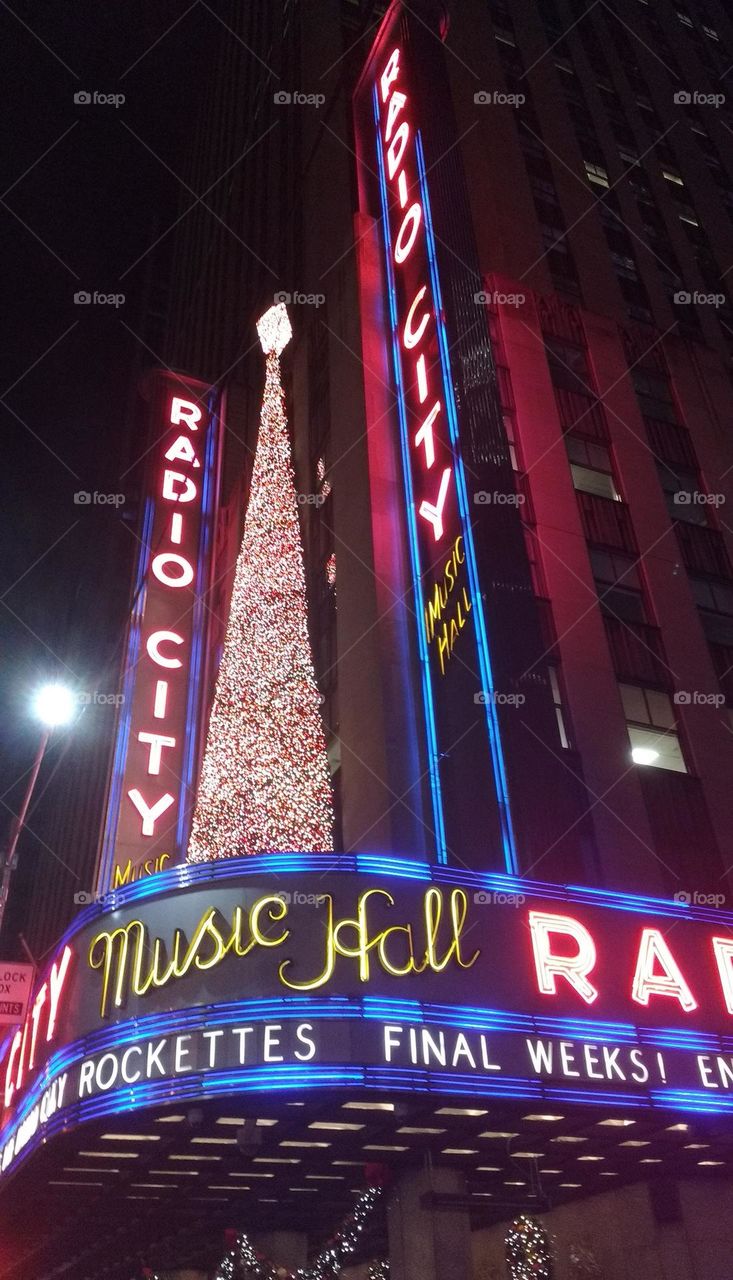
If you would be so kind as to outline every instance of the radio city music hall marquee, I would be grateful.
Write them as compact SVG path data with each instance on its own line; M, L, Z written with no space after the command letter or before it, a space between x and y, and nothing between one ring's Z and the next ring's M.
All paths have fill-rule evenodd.
M219 1093L348 1087L636 1106L722 1111L733 1108L733 914L706 908L549 885L363 855L267 855L192 868L175 868L116 892L111 910L92 906L80 914L30 1001L27 1017L3 1047L0 1168L7 1173L41 1141L73 1122L160 1102Z

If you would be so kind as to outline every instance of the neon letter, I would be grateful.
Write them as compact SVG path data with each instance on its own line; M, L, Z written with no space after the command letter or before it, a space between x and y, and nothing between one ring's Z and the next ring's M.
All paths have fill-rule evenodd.
M552 995L557 994L557 977L563 977L587 1004L592 1004L599 994L597 988L589 981L588 976L596 963L596 949L590 932L578 921L571 917L550 913L530 911L529 920L539 990L543 994ZM575 955L556 954L551 950L550 939L552 934L560 934L573 940L577 948Z
M166 658L160 652L159 646L165 640L177 645L184 644L183 638L175 632L161 630L151 634L146 645L148 656L157 664L163 667L172 669L182 667L182 661L177 658Z
M162 497L169 501L185 503L193 501L197 494L197 487L191 479L181 473L166 469L163 478ZM176 490L175 485L183 486Z
M148 765L148 773L152 775L158 775L160 771L162 752L162 747L176 746L176 738L159 734L140 731L137 736L139 741L150 746Z
M39 1019L42 1007L45 1003L48 992L48 984L44 983L37 993L33 1005L31 1017L32 1025L30 1050L29 1055L29 1069L32 1069L35 1063L35 1055L37 1040Z
M22 1032L19 1028L13 1038L8 1058L4 1096L5 1107L8 1108L11 1104L12 1098L15 1091L15 1086L12 1079L15 1068L15 1062L21 1048L22 1036Z
M190 437L181 435L174 442L165 453L165 458L169 461L179 460L192 463L194 468L200 468L200 463L197 457Z
M638 1003L648 1006L651 995L661 995L677 999L684 1011L688 1012L696 1008L697 1004L660 930L653 928L645 928L642 933L636 970L634 976L632 991L632 998ZM663 969L664 973L654 972L657 965Z
M390 180L392 180L402 160L407 143L409 139L409 126L407 122L403 121L397 130L387 150L387 167Z
M394 254L396 262L400 264L406 260L414 245L422 218L422 208L419 202L415 202L406 213L396 237Z
M733 970L730 965L733 960L733 940L728 938L714 937L712 942L724 997L728 1012L733 1014Z
M175 425L181 424L182 422L192 430L198 430L198 425L202 416L202 412L200 408L191 402L182 399L178 397L173 397L171 407L170 422Z
M382 101L386 102L389 92L390 86L397 77L399 70L399 65L400 53L399 49L395 49L390 56L384 71L381 77L381 82Z
M418 513L432 524L435 541L439 540L443 533L443 526L442 513L452 472L450 467L444 470L440 485L437 501L435 505L423 500Z
M135 788L128 792L128 796L142 818L142 836L154 836L154 827L157 820L174 802L174 796L166 792L152 807L147 805L139 790Z
M412 326L414 313L426 292L427 286L423 285L417 293L409 309L403 331L403 341L406 348L413 349L421 339L430 318L430 311L425 311L416 330Z
M389 142L397 116L404 106L407 100L405 94L399 91L395 91L392 95L389 103L386 128L385 131L385 142Z
M51 1041L55 1032L60 997L66 980L72 955L71 948L67 945L64 950L59 961L55 961L52 966L49 980L50 990L50 1000L49 1017L46 1041Z
M418 446L424 443L427 468L431 468L435 459L433 431L433 424L442 406L438 399L435 404L417 432L415 436L415 445Z
M165 585L174 588L181 588L190 585L194 576L193 566L183 556L173 552L165 552L159 554L153 559L151 568L156 578ZM167 565L176 565L180 570L180 576L173 576L168 569Z

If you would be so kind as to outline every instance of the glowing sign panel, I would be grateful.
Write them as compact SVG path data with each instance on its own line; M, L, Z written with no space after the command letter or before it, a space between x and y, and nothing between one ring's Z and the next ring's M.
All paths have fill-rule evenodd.
M25 1024L7 1044L0 1072L5 1109L0 1137L0 1170L9 1171L42 1140L86 1118L175 1099L179 1080L186 1097L326 1084L541 1100L733 1112L733 1015L731 984L733 913L471 873L389 859L291 854L266 856L174 869L116 892L112 911L89 907L34 991Z
M154 446L149 455L149 478L138 582L129 632L123 706L100 878L100 890L118 887L183 859L192 797L193 770L202 697L201 661L205 638L203 596L211 578L211 531L218 467L218 424L212 399L201 385L159 372L151 379L150 398Z

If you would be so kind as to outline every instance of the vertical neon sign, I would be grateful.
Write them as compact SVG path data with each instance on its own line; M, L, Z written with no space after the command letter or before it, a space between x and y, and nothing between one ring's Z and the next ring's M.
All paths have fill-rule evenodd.
M206 628L204 598L211 579L212 524L218 495L219 437L216 396L199 384L160 372L152 377L153 446L149 458L140 555L123 678L123 697L99 876L99 890L114 888L184 860L192 802L196 747L202 704L201 672Z
M457 798L459 789L470 795L464 761L477 781L475 829L497 852L508 871L518 867L496 709L491 660L471 524L456 402L454 393L421 134L415 123L413 102L402 45L394 43L377 63L372 89L383 234L411 564L415 595L431 796L438 859L447 862L451 849L472 838L471 819Z

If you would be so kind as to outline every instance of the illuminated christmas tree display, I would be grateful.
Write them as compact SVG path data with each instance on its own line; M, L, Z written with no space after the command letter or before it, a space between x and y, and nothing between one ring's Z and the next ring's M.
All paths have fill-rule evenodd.
M308 634L304 563L279 356L293 334L284 304L271 307L256 325L266 359L266 376L258 439L242 544L237 562L230 612L212 710L188 852L189 862L274 851L332 849L333 815L329 768Z

